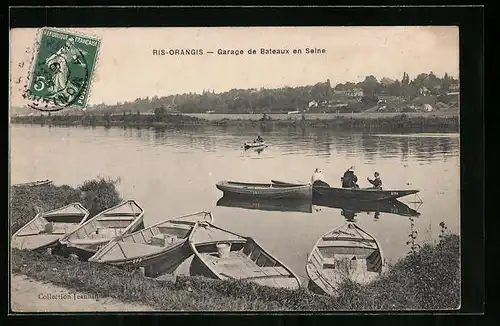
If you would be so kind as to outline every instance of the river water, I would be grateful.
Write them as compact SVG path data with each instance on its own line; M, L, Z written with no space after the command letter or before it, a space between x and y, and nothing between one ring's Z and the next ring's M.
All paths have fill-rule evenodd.
M11 125L11 183L16 183L50 179L57 185L66 184L76 187L84 181L98 176L120 178L119 191L124 199L135 199L145 210L145 226L170 218L202 210L213 211L216 224L237 233L253 237L274 255L290 267L301 277L305 277L305 262L308 254L320 236L345 222L343 209L315 205L310 212L294 211L272 211L215 205L223 194L214 187L218 180L231 180L253 182L268 182L272 179L288 181L309 181L314 168L321 168L329 185L340 186L340 177L349 166L353 165L361 187L369 186L366 178L378 170L386 189L420 189L419 196L423 203L412 195L399 200L421 215L413 218L388 212L358 212L354 218L358 225L379 240L387 260L393 261L405 255L410 249L406 243L412 230L418 231L417 242L437 240L440 233L440 221L445 222L449 231L459 233L460 217L459 134L368 134L332 131L323 129L286 129L262 131L249 129L214 127L181 128L168 130L92 127L54 127L27 125ZM242 144L253 139L259 132L269 146L262 151L244 150Z

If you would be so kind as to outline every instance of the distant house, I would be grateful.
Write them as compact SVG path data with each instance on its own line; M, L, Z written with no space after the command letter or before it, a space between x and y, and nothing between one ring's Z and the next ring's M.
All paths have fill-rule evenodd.
M426 96L430 95L430 91L427 87L423 86L418 89L418 94L421 96Z
M429 104L424 104L423 108L425 109L423 110L429 112L434 110L432 106Z
M360 88L353 88L345 91L345 95L351 97L363 97L363 90Z
M318 106L318 102L314 101L310 101L308 104L309 109L310 108L312 107L316 107Z
M456 83L452 84L451 84L449 88L449 91L452 92L458 92L459 90L459 85L458 83L454 84Z

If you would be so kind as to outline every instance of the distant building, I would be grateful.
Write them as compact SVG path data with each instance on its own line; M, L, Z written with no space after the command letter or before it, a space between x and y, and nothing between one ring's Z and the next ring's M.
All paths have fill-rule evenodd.
M308 104L309 109L310 108L312 107L316 107L318 106L318 102L314 101L310 101Z
M427 87L423 86L419 88L418 93L421 96L426 96L430 95L430 91Z
M432 106L429 104L424 104L424 110L428 112L429 112L434 110Z
M346 91L345 90L345 95L351 97L363 97L363 90L360 88L353 88Z
M459 85L458 83L454 84L456 83L452 84L451 84L449 88L449 91L452 92L458 92L459 90Z

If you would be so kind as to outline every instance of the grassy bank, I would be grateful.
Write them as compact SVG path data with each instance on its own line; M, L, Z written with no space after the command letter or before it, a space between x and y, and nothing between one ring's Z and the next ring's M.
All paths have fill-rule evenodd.
M450 309L459 307L460 289L459 256L459 236L445 233L438 243L426 244L395 263L384 276L372 284L361 286L347 281L343 283L337 298L316 295L305 289L291 290L269 288L242 281L221 281L189 276L179 277L174 281L161 281L145 278L138 273L130 272L110 266L77 261L53 255L16 249L12 249L11 262L12 272L26 275L37 280L50 282L71 289L99 296L111 297L130 302L138 302L163 310L216 310L220 311L247 310L320 310L324 311L341 310L381 310L420 309ZM79 199L87 207L91 207L94 215L96 211L112 206L119 200L114 181L100 179L86 182L76 189L66 186L47 186L18 189L12 188L11 199L11 221L17 228L33 217L35 209L47 210Z
M38 212L42 212L58 208L71 203L78 202L88 209L92 217L93 216L105 209L116 205L122 200L115 186L118 180L102 178L97 178L99 179L86 181L75 189L67 185L56 186L50 185L34 187L24 186L17 186L11 187L10 200L10 208L11 234L12 234L34 217Z
M284 115L219 115L215 118L211 115L200 115L200 117L180 114L167 114L163 116L140 114L118 115L109 116L88 114L80 115L56 115L22 116L12 117L12 123L36 124L45 125L66 125L100 126L161 127L211 125L261 126L283 128L293 127L308 128L322 128L350 130L387 131L441 132L459 132L459 120L458 115L455 111L451 113L431 113L405 114L393 113L387 114L383 113L335 114L298 115L294 116Z

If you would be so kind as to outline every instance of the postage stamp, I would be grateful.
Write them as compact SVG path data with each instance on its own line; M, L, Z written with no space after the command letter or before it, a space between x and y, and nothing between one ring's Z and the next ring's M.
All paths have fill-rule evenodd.
M86 108L89 97L89 92L101 42L99 39L51 28L43 28L41 33L32 70L30 76L30 80L25 95L34 102L29 105L34 108L49 111L59 110L65 107L72 107L82 109Z

